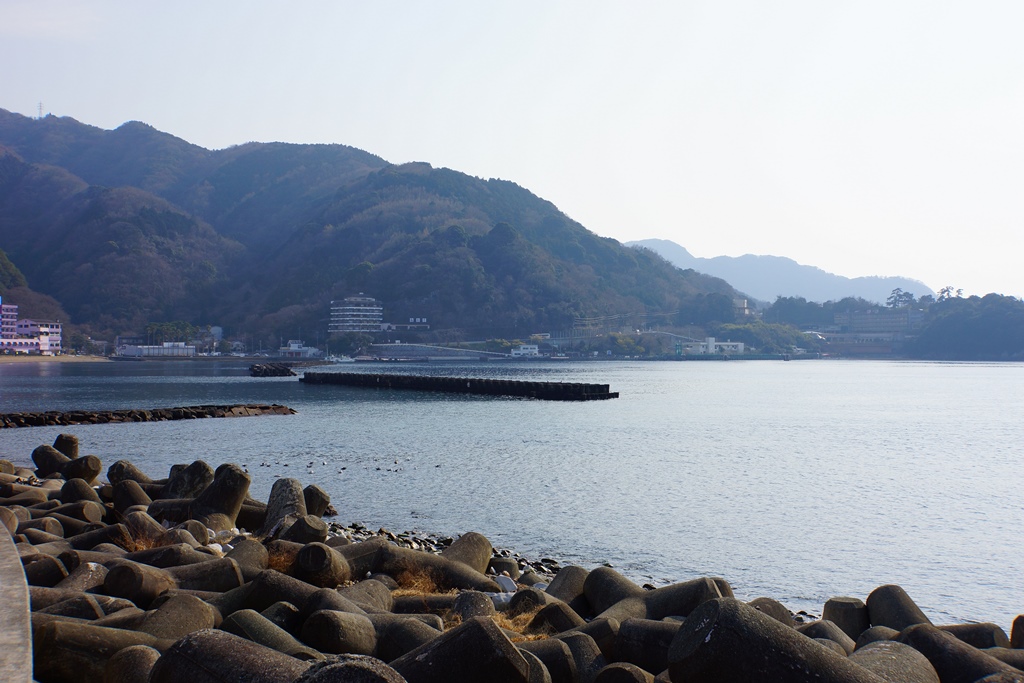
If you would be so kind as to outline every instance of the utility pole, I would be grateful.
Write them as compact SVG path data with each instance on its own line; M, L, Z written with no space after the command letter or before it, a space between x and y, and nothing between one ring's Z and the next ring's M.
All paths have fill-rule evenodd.
M40 101L38 104L38 118L41 119L43 118L43 103Z

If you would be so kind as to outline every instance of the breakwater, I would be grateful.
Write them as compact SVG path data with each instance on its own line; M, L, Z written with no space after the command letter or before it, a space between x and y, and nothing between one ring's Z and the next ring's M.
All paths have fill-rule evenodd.
M535 398L542 400L575 401L604 400L618 398L618 392L611 392L608 384L544 382L458 377L451 377L335 372L306 372L299 380L309 384L329 384L368 388L389 389Z
M288 478L278 479L265 503L248 496L249 476L232 463L213 468L201 461L173 466L164 478L153 479L123 459L104 469L96 456L79 457L77 438L64 434L31 452L34 469L0 460L0 522L11 535L0 534L0 574L6 629L1 672L5 681L253 681L286 683L492 681L591 683L717 683L724 681L879 683L883 681L1020 683L1024 678L1024 616L1016 618L1009 633L992 623L935 625L900 586L882 585L865 597L835 597L824 603L820 618L808 621L768 596L740 602L724 577L695 577L655 589L634 583L610 567L559 566L549 559L533 565L494 550L486 537L474 532L433 543L400 534L357 534L322 520L332 502L325 490Z
M102 411L58 411L11 413L0 414L0 429L7 428L49 426L63 426L128 422L154 422L176 420L259 416L264 415L291 415L297 412L287 406L272 404L236 404L234 405L210 405L147 409L133 409Z

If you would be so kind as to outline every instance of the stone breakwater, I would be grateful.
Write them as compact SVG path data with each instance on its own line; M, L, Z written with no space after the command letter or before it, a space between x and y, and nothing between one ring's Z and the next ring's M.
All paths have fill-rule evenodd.
M611 392L608 384L545 382L458 377L352 373L346 372L306 372L299 380L304 383L322 385L326 384L379 389L387 389L533 398L541 400L578 401L607 400L620 397L618 392Z
M820 619L802 623L783 605L769 596L741 602L723 577L697 577L659 588L640 587L610 567L559 566L553 559L532 563L495 549L479 532L438 539L327 524L322 518L332 504L325 491L289 478L277 479L266 502L248 496L249 476L233 463L213 468L201 461L173 466L164 478L152 479L126 460L104 467L96 455L79 456L76 438L63 435L32 452L33 470L0 460L0 521L11 535L0 534L0 590L5 621L0 676L5 681L275 682L288 683L380 682L665 683L788 682L1001 683L1024 680L1024 615L1014 620L1009 633L992 623L934 625L900 586L884 584L862 599L836 596L824 603Z
M16 413L0 414L0 429L5 428L44 426L70 426L74 425L131 422L149 422L192 419L239 417L267 415L287 415L296 414L295 410L282 405L249 404L237 405L212 405L166 408L99 411L87 411Z

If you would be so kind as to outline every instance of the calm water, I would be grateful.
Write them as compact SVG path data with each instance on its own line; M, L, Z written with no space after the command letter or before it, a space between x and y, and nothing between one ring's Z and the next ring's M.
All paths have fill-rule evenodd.
M727 577L740 597L774 596L792 609L818 610L832 595L866 596L876 585L899 582L936 622L994 620L1008 630L1014 616L1023 612L1024 448L1024 365L806 361L802 362L582 363L402 367L403 371L608 383L622 398L604 402L572 403L392 392L303 385L293 379L250 379L245 364L184 362L0 365L0 411L146 407L246 402L279 402L299 410L296 416L68 427L105 465L126 457L157 477L175 462L244 463L253 477L252 495L265 499L276 476L293 476L328 490L343 522L447 534L481 531L497 546L591 567L607 562L639 582L665 583L709 574ZM24 463L35 446L52 441L61 428L0 430L0 455Z

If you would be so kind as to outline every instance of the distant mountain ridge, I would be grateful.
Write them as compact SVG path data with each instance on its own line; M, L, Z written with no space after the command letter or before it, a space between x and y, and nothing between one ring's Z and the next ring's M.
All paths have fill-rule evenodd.
M711 258L694 257L685 248L674 242L662 239L648 239L628 242L624 245L650 249L678 267L693 270L724 279L738 290L755 299L770 303L778 297L801 297L815 302L837 301L847 297L857 297L883 304L894 289L899 288L918 297L936 294L926 284L914 279L892 276L869 276L853 278L832 274L813 266L803 265L789 258L767 255L720 256Z

